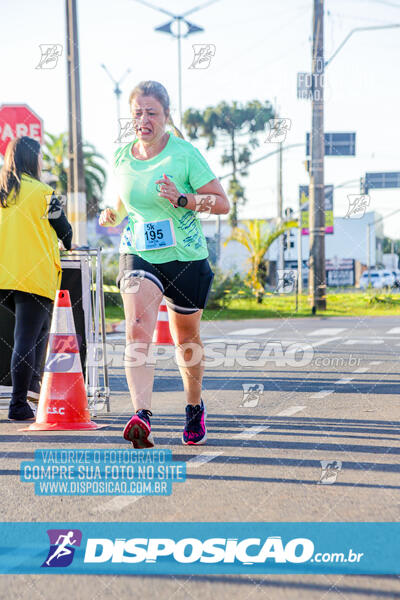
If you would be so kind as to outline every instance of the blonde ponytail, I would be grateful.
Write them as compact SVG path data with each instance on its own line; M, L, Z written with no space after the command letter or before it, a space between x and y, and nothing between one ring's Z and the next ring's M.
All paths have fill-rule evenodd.
M171 126L173 130L174 135L180 138L184 139L184 137L180 130L174 125L171 115L169 115L167 122L167 124Z

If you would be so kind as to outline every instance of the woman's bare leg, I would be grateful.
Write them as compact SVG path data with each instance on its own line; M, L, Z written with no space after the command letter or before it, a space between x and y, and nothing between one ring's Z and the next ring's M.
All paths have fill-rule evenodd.
M155 365L146 360L157 320L158 310L163 294L155 283L145 278L140 283L137 290L132 287L135 292L129 293L129 287L121 294L123 299L126 323L125 372L132 401L135 411L142 409L150 409L154 378L154 371Z
M187 315L178 313L168 308L169 321L171 334L175 344L176 357L180 372L183 381L187 404L196 405L200 405L204 367L203 363L204 351L200 336L200 323L203 310L199 310L195 313Z

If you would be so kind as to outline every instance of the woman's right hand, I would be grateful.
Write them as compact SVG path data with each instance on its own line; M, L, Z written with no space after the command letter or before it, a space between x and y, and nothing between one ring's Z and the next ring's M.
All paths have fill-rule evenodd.
M101 213L99 218L99 222L100 226L112 226L115 224L117 217L117 213L114 209L110 208L105 208Z

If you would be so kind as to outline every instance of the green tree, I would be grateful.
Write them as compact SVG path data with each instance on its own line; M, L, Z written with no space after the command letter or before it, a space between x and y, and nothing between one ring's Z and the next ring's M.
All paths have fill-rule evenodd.
M245 279L245 283L256 295L258 302L261 302L264 294L265 276L264 256L274 241L282 235L287 230L298 227L298 221L294 220L286 221L275 227L271 227L263 220L248 220L244 222L244 227L237 227L233 229L232 233L224 243L224 247L231 241L235 241L241 244L248 250L249 254L248 262L250 266L249 271Z
M99 159L104 160L103 156L95 151L95 147L89 143L83 143L83 150L84 172L86 188L87 215L88 219L95 217L99 210L99 204L106 181L106 172L104 167L100 164ZM54 175L56 179L55 190L57 194L67 194L68 170L68 133L63 133L57 136L46 132L45 137L45 144L43 148L44 166L44 170Z
M195 109L187 109L183 116L183 123L190 139L194 140L203 137L207 139L207 150L216 146L217 138L221 137L221 141L228 145L228 149L225 149L221 160L222 165L232 165L232 176L228 185L228 194L232 204L232 208L229 218L232 227L237 227L238 219L238 205L246 203L245 191L238 179L238 175L247 176L247 168L251 160L253 150L259 146L259 134L265 130L265 124L275 115L270 102L266 101L262 103L257 100L252 100L244 106L235 101L231 104L223 102L214 107L208 107L202 112Z
M396 254L400 255L400 240L398 239L393 239L386 236L383 239L383 253L392 253L392 249L395 254Z

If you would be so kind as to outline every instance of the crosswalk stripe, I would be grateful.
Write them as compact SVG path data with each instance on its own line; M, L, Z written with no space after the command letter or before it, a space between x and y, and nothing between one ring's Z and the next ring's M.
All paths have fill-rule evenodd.
M235 440L236 439L240 439L245 440L250 439L259 433L268 429L269 429L270 426L254 426L249 428L248 428L237 434L233 436Z
M336 341L342 339L339 337L329 337L322 340L320 340L317 342L312 341L312 344L313 348L321 346L331 342ZM303 339L302 341L304 341Z
M400 334L400 327L395 327L387 331L388 334Z
M329 395L335 391L332 389L328 389L326 390L322 390L316 393L311 396L311 399L320 399L325 397Z
M203 453L204 454L197 455L188 460L186 464L190 466L197 467L208 462L209 462L218 456L222 455L223 454L222 450L221 452L217 452Z
M285 409L276 415L277 416L290 416L306 408L306 406L293 406L286 409Z
M144 497L144 496L140 495L135 496L118 496L97 506L93 510L96 512L120 511L126 507Z
M229 336L230 335L234 336L237 335L243 336L252 335L260 335L266 333L270 331L273 331L273 328L246 328L248 329L243 329L230 332Z
M360 344L375 345L383 344L385 340L379 339L373 339L367 338L361 339L351 339L347 340L342 344L345 345L356 345Z
M209 338L203 339L204 343L221 343L234 344L241 343L241 344L253 342L255 340L253 339L235 339L231 337L221 337L219 338Z
M308 333L308 335L313 336L330 336L328 335L334 336L338 335L338 334L343 332L347 328L320 328Z

